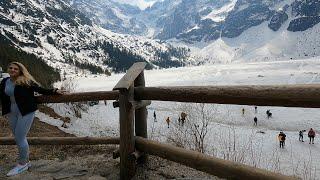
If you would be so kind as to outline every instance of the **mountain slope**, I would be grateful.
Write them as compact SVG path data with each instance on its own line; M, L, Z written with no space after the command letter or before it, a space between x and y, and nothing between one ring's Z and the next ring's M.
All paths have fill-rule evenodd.
M106 69L114 71L123 71L132 65L132 63L139 61L143 61L147 62L149 68L160 66L160 67L169 66L182 66L188 55L188 49L175 48L169 45L146 39L134 36L122 35L110 32L94 24L92 21L79 11L70 7L66 2L59 0L17 0L15 1L5 0L0 2L0 33L17 48L35 55L45 60L51 66L60 69L68 69L68 73L74 71L74 68L69 68L76 66L90 70L95 73L101 73Z

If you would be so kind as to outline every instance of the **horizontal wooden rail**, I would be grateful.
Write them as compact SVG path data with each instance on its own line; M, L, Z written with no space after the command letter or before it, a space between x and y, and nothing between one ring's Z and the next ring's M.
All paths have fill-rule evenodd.
M249 105L272 106L297 107L316 108L320 108L320 85L282 85L260 86L196 86L190 87L186 86L164 87L135 87L135 98L139 100L150 100L169 101L186 102L207 103L228 104Z
M55 95L45 96L45 95L37 97L37 102L40 103L61 103L74 102L89 101L108 100L117 100L119 96L119 92L117 91L100 91L96 92L89 92L73 93L62 95Z
M89 145L108 144L119 144L119 138L101 137L103 138L91 137L27 137L29 145ZM15 141L13 137L1 137L0 140L0 145L16 145Z
M248 166L230 161L220 159L213 157L200 153L180 148L170 145L163 144L140 137L135 137L136 148L140 151L142 151L146 153L164 158L193 168L222 178L233 179L239 179L254 180L258 179L261 180L284 180L299 179L297 178L283 175L275 173L265 170Z

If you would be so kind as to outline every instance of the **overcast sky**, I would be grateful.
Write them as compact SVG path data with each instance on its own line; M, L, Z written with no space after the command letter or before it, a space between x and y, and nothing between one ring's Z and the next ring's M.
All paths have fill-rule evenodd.
M155 2L160 0L113 0L117 2L125 3L138 6L139 7L141 8L139 9L144 9L152 5Z

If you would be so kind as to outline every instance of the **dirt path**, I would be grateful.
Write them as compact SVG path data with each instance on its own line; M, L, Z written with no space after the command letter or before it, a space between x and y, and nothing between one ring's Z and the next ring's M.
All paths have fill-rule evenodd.
M85 146L81 145L73 146L60 145L58 146L30 146L30 158L32 166L29 171L13 177L8 178L4 175L16 164L17 149L16 146L0 146L0 179L19 179L27 180L46 179L50 180L67 179L99 180L100 179L119 179L119 159L112 159L112 152L118 147L114 145L103 145ZM134 179L215 179L214 177L179 164L156 157L150 156L149 162L143 167L138 167L136 175ZM66 133L55 127L42 122L36 117L28 136L33 137L59 137L74 136L74 135ZM7 137L11 135L8 123L6 119L0 117L0 137Z

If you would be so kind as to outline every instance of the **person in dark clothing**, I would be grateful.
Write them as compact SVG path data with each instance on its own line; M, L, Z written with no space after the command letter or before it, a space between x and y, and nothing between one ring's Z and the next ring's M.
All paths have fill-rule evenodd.
M257 126L257 117L254 117L254 125Z
M257 106L253 107L255 108L255 115L257 112Z
M166 120L168 127L169 129L170 123L170 118L168 116Z
M314 144L315 131L311 128L308 133L309 140L310 138L309 144L312 144L310 143Z
M244 116L245 113L245 109L243 107L242 109L242 115Z
M156 115L156 113L155 110L153 115L154 117L154 122L157 122Z
M185 112L182 112L181 115L181 119L182 127L184 125L187 115Z
M178 123L180 127L181 120L180 115L178 118Z
M271 114L270 110L267 110L266 112L268 120L270 117L272 117L272 112Z
M25 171L30 167L29 156L29 146L26 137L31 127L37 106L36 99L34 95L35 92L46 95L63 94L64 92L60 90L56 89L45 89L40 86L30 74L23 64L16 62L11 62L8 67L8 72L10 77L5 78L1 81L0 86L0 98L2 106L2 115L8 118L10 127L17 145L18 147L19 156L17 165L7 173L7 176L13 176Z
M280 148L284 148L286 137L286 135L282 132L280 132L278 136L278 139L280 143Z
M303 132L305 131L302 130L300 131L299 132L299 141L304 142L303 137Z

